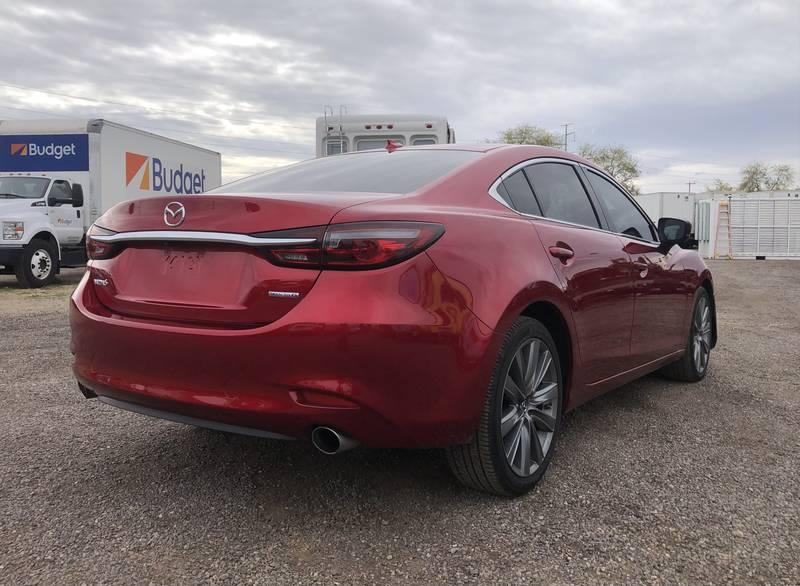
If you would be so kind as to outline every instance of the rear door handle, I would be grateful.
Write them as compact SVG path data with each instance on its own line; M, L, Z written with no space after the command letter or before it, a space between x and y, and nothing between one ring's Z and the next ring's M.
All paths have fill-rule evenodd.
M549 253L554 257L558 258L562 263L566 263L570 258L574 257L574 252L572 249L561 246L552 246L548 248Z

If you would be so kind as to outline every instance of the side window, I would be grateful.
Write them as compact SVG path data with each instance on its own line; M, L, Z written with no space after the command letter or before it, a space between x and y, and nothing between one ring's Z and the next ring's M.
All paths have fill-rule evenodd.
M53 182L50 192L49 197L55 198L61 200L68 200L72 199L72 194L68 182L59 180Z
M505 188L511 200L513 207L520 212L535 215L541 215L541 211L532 191L528 181L521 169L503 180L502 184Z
M615 232L638 238L649 240L655 240L651 225L629 198L612 183L594 172L587 170L586 174L593 189L604 210L611 229Z
M505 187L502 182L497 186L496 191L509 207L515 207Z
M573 166L568 164L552 163L532 164L525 169L543 213L546 217L592 227L599 227L599 223L593 207L585 190Z

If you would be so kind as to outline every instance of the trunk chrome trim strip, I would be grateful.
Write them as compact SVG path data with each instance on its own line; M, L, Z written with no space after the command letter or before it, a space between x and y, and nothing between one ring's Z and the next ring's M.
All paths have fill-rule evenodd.
M291 245L310 244L316 242L316 238L260 238L242 234L222 232L200 231L162 231L142 231L122 232L106 235L96 235L90 237L98 242L111 243L137 241L163 241L200 242L234 244L256 247L284 245Z

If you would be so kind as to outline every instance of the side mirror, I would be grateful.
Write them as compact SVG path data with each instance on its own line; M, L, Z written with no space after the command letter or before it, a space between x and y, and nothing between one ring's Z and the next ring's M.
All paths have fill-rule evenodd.
M660 218L658 221L658 234L661 244L666 248L671 248L674 244L682 248L697 248L697 241L693 239L692 226L690 222L675 218Z
M72 207L82 207L84 204L84 196L82 187L80 184L74 183L72 186Z

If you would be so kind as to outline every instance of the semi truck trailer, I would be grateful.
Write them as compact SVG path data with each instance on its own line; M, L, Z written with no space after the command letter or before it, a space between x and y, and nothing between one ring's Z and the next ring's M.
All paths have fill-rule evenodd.
M82 266L86 262L85 235L90 225L109 208L122 201L173 194L200 194L221 184L221 157L216 152L102 119L86 120L0 120L0 274L14 274L23 287L41 287L50 283L62 268Z

